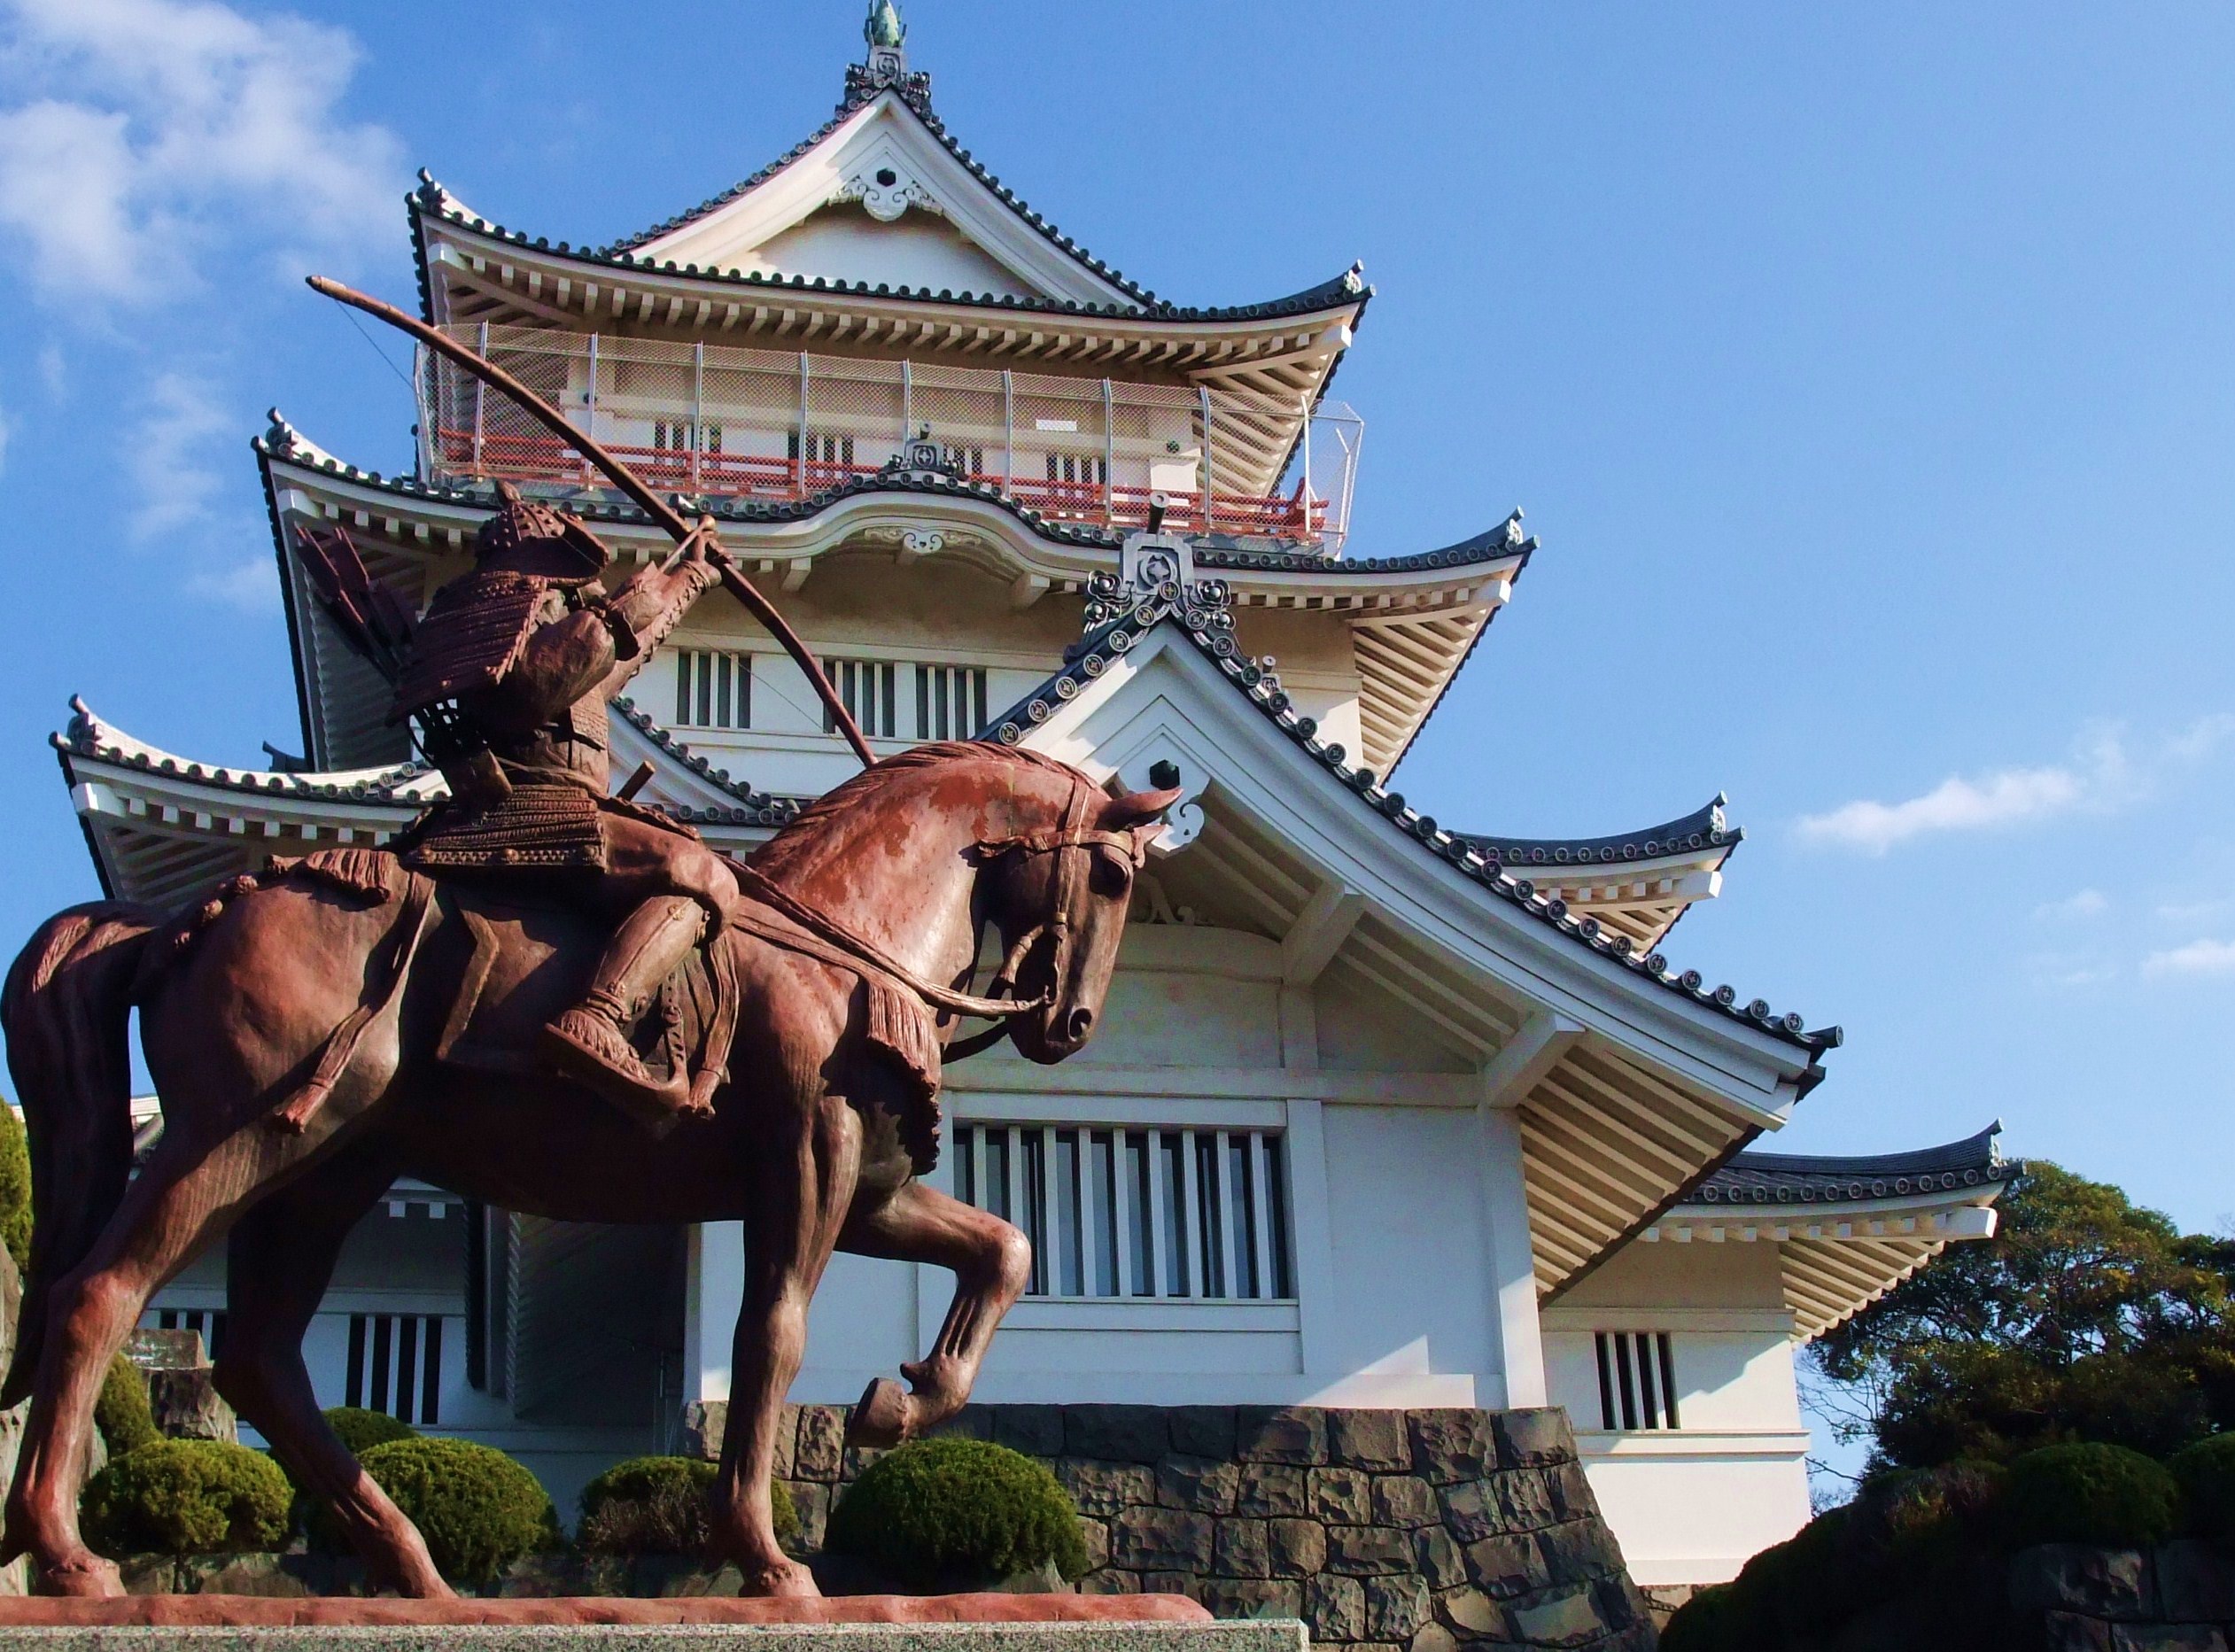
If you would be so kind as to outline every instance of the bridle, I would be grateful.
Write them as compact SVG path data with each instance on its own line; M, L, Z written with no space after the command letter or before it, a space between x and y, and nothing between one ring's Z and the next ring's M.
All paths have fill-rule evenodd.
M1005 1005L1003 1019L989 1028L949 1044L949 1059L959 1059L989 1046L1008 1032L1007 1019L1047 1009L1057 1000L1075 941L1075 916L1085 909L1093 853L1103 849L1117 853L1137 872L1145 862L1149 833L1137 828L1113 831L1087 825L1105 795L1083 780L1075 779L1059 827L980 842L974 849L982 863L989 865L1009 855L1054 854L1057 857L1056 897L1048 916L1028 928L1013 943L989 986L987 997ZM1055 941L1048 990L1030 1001L1013 998L1022 969L1042 941L1052 935Z
M1013 946L983 997L924 979L873 942L779 885L749 863L731 857L727 863L744 893L768 910L763 912L748 904L732 914L732 922L780 945L852 967L865 963L903 984L926 1004L944 1013L991 1020L992 1027L946 1046L947 1059L958 1060L988 1047L1007 1033L1011 1020L1045 1010L1056 1002L1075 939L1073 914L1083 909L1092 853L1106 849L1121 854L1134 870L1143 865L1151 832L1138 828L1113 832L1086 825L1103 794L1083 779L1074 779L1062 825L1054 829L976 842L970 851L982 866L1009 855L1058 854L1058 892L1051 915L1028 930ZM1040 941L1052 934L1057 942L1049 990L1030 1000L1014 997L1019 973Z

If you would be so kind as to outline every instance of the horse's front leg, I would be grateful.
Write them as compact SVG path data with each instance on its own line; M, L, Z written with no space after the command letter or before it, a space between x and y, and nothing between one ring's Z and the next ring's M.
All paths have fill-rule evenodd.
M714 1557L738 1564L746 1594L812 1597L819 1593L809 1571L783 1553L773 1532L771 1485L782 1405L803 1360L810 1300L834 1250L853 1193L860 1154L859 1121L842 1097L825 1097L807 1109L807 1123L796 1144L774 1144L756 1208L746 1222L745 1289L733 1352L731 1392L721 1466L713 1491L710 1546Z
M931 1263L953 1270L956 1292L934 1347L923 1360L902 1366L910 1390L883 1377L872 1382L850 1419L848 1441L858 1446L884 1447L920 1434L953 1415L966 1403L991 1340L1005 1315L1029 1284L1032 1250L1027 1237L1010 1223L920 1182L911 1181L872 1208L856 1213L839 1239L848 1252L884 1259Z

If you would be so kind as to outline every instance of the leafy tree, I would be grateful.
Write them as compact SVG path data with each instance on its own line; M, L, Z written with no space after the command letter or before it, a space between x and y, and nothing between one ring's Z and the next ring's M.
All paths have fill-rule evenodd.
M2208 1433L2235 1425L2235 1242L2181 1233L2164 1214L2133 1205L2122 1191L2045 1162L2032 1164L2000 1201L2001 1228L1993 1241L1951 1245L1939 1259L1816 1344L1817 1404L1842 1440L1870 1439L1874 1467L1921 1467L1971 1458L2002 1461L2034 1446L2071 1439L2107 1441L2161 1455Z

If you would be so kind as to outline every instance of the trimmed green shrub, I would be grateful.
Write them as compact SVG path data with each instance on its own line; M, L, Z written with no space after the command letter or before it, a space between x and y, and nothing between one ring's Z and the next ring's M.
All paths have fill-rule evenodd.
M655 1455L625 1460L594 1477L582 1492L578 1540L584 1551L607 1555L690 1555L702 1550L710 1537L708 1492L717 1474L716 1465L700 1459ZM788 1489L780 1481L771 1481L773 1524L779 1541L789 1542L799 1534L798 1516Z
M24 1126L12 1107L0 1102L0 1240L19 1271L27 1269L32 1218L31 1183L27 1144Z
M441 1437L415 1437L371 1446L360 1455L365 1470L416 1525L438 1571L453 1584L486 1585L523 1555L557 1546L560 1537L552 1501L531 1471L504 1453L476 1442Z
M81 1514L86 1538L97 1551L113 1557L151 1552L175 1555L277 1549L287 1540L292 1488L283 1470L267 1455L237 1445L207 1439L159 1439L115 1458L89 1482L82 1497Z
M95 1423L113 1458L119 1457L164 1439L154 1422L144 1374L120 1353L112 1360L96 1404Z
M1998 1503L2001 1536L2012 1548L2056 1541L2118 1548L2146 1547L2172 1535L2179 1524L2180 1487L2169 1470L2154 1460L2123 1446L2076 1441L2042 1447L2018 1456L2009 1467Z
M2186 1529L2196 1535L2235 1543L2235 1434L2221 1434L2194 1443L2175 1454L2167 1465L2183 1493Z
M1745 1617L1735 1583L1709 1586L1699 1589L1678 1609L1662 1630L1658 1643L1661 1652L1739 1652L1748 1645L1742 1638Z
M370 1448L394 1441L420 1438L418 1431L404 1422L384 1413L357 1407L342 1406L324 1410L323 1417L350 1451L360 1457Z
M1039 1568L1052 1561L1067 1580L1083 1576L1088 1565L1076 1511L1068 1496L1046 1467L1006 1447L963 1439L943 1438L905 1444L873 1462L830 1513L826 1549L872 1562L916 1587L935 1588L945 1575L963 1574L991 1579Z

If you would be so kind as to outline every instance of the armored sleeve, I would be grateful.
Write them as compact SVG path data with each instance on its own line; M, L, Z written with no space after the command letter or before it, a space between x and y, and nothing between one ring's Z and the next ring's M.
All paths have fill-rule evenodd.
M559 718L571 705L595 688L613 671L617 657L615 640L600 614L586 609L574 609L538 627L524 642L516 664L499 683L475 697L474 715L498 738L520 738Z

